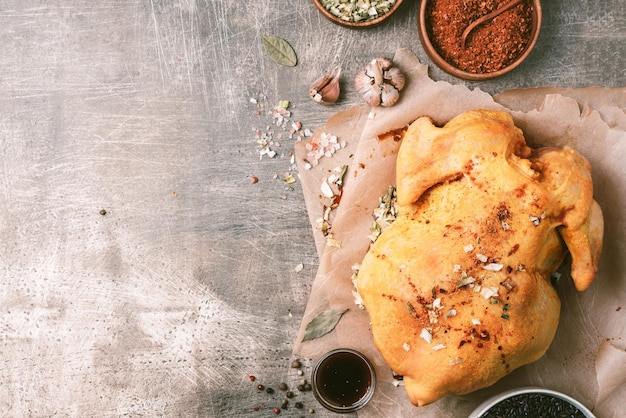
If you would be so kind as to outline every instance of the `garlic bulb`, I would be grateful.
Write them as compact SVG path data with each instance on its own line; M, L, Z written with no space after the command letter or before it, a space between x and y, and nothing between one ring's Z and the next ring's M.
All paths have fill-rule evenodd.
M315 102L327 105L335 103L338 99L340 92L339 78L341 73L341 67L335 67L331 73L317 79L313 83L309 89L309 95Z
M403 88L405 84L405 77L399 68L395 67L393 61L388 58L376 58L370 62L364 70L356 74L355 81L355 87L363 96L366 103L372 106L391 106L399 100L399 93Z

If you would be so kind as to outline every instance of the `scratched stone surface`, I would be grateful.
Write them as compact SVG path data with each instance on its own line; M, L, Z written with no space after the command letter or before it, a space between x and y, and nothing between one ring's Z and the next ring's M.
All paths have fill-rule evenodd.
M290 100L291 121L313 130L335 112L361 103L347 76L338 105L326 108L310 101L307 91L311 81L338 65L350 76L375 56L388 56L401 47L411 48L423 62L430 64L419 43L416 27L417 2L407 1L389 22L365 31L344 29L325 20L308 0L130 0L86 1L0 0L0 371L0 406L3 416L169 416L248 417L270 416L284 395L257 392L256 383L276 388L283 381L295 386L301 378L290 366L292 348L318 263L304 202L290 155L295 139L268 114L282 100ZM549 85L558 87L623 86L626 80L626 14L623 0L561 1L544 1L544 24L538 45L527 61L513 73L492 81L467 84L494 94L512 88ZM266 57L260 38L266 34L286 38L296 50L299 61L295 67L281 67ZM254 131L272 135L276 157L262 156ZM337 416L321 409L309 391L296 397L318 417ZM462 83L432 66L433 79ZM301 416L293 405L280 416ZM310 373L311 359L303 359L303 371ZM284 182L290 174L296 177L296 183Z

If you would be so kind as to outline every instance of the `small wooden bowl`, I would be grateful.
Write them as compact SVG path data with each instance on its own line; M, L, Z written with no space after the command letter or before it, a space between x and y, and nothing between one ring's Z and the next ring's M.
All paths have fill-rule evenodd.
M422 0L418 14L418 31L421 43L426 53L436 65L446 72L458 78L466 80L479 81L490 79L500 76L509 72L520 65L528 56L535 46L539 36L542 19L542 12L540 0L532 0L533 11L532 12L532 23L530 39L522 53L512 62L506 66L496 71L480 73L469 72L461 69L446 60L439 54L431 41L427 21L427 14L430 2L429 0Z
M404 0L396 0L395 4L391 7L389 11L378 17L370 20L358 22L348 21L341 19L337 17L331 13L325 8L320 0L313 0L314 4L321 13L328 19L334 23L345 27L356 28L365 28L374 26L382 22L392 15L400 6Z

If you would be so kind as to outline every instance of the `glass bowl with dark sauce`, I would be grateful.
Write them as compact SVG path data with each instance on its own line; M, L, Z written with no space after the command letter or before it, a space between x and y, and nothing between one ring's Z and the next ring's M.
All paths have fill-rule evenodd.
M322 406L331 411L339 413L348 413L356 411L366 405L373 395L376 383L375 371L369 360L361 353L352 349L340 348L326 353L315 364L312 373L312 385L315 397Z

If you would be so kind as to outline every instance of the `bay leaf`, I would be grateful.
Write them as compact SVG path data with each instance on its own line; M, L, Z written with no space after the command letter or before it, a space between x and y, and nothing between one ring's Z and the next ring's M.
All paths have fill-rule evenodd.
M264 48L269 57L278 64L286 66L295 66L297 63L297 57L293 48L285 39L269 35L264 35L262 38Z
M327 334L333 330L343 315L349 309L341 310L334 310L330 309L322 312L317 315L307 324L302 341L305 341L315 339Z

